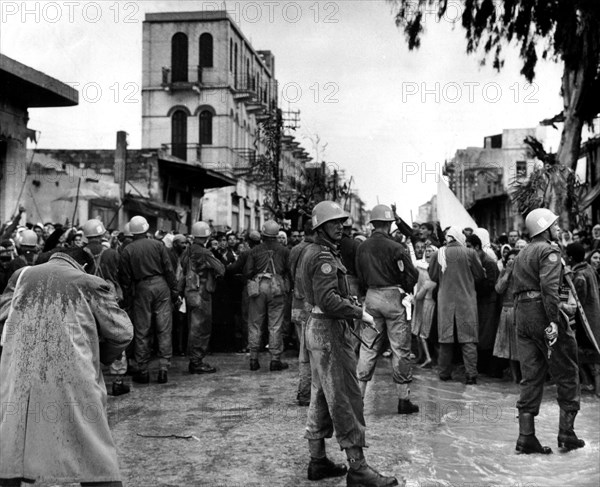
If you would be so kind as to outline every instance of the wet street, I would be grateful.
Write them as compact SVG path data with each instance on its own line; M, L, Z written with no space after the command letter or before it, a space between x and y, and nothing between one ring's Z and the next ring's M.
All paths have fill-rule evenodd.
M283 372L268 372L269 357L261 354L261 369L257 372L248 371L246 355L218 354L209 357L209 362L220 370L214 375L193 375L187 374L187 359L175 358L169 374L169 383L162 386L156 383L156 372L150 385L133 385L131 393L117 398L109 397L110 423L118 449L125 485L134 486L340 486L345 485L345 477L316 483L306 480L307 450L303 436L306 408L296 406L297 361L289 354L290 369ZM389 371L390 359L380 359L376 374L367 391L365 414L367 422L367 460L380 471L406 480L406 485L413 487L456 486L504 486L509 487L576 486L600 486L600 400L588 393L583 393L581 411L575 423L577 434L587 442L583 449L564 454L557 451L556 440L559 410L555 400L556 388L550 385L546 387L542 409L537 421L537 435L541 442L552 447L555 453L549 456L515 454L514 447L518 432L515 404L519 388L510 382L480 377L478 385L465 386L462 381L440 382L435 371L416 368L411 398L422 408L415 416L396 415L397 400ZM341 463L345 458L334 439L327 441L329 457Z

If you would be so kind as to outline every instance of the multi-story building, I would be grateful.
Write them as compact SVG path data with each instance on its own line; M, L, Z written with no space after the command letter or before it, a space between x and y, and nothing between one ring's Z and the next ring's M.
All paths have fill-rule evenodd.
M535 128L519 129L506 129L500 134L485 137L483 147L470 147L458 150L453 158L444 165L443 174L449 178L449 186L480 227L486 228L494 236L522 226L522 218L512 206L509 194L510 185L516 180L525 180L531 173L537 160L530 148L524 141L528 135L544 143L547 139L547 127L539 126Z
M216 228L229 227L236 231L257 228L262 224L265 195L261 182L247 176L248 170L267 149L259 129L260 123L277 115L277 85L275 77L275 59L270 51L256 51L227 13L223 11L148 13L143 26L142 149L152 149L168 155L180 168L202 167L236 178L234 186L203 191L193 190L192 217L211 221ZM301 173L296 167L306 161L306 156L297 146L288 151L281 150L280 177L289 179L293 190ZM174 187L175 203L183 197L181 189ZM195 180L189 174L188 185Z

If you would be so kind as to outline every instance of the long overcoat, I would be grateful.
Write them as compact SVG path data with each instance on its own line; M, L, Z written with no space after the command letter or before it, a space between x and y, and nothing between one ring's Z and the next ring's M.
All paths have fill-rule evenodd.
M99 362L109 364L121 354L133 337L133 327L126 313L120 309L106 282L102 279L85 273L82 267L68 255L56 252L46 264L20 269L12 276L4 293L0 298L0 323L4 345L0 368L0 478L21 478L59 482L107 482L120 480L116 449L109 429L106 412L106 390ZM23 271L23 275L17 287L18 278Z
M455 338L454 333L454 325L456 321L457 337L458 343L478 343L478 317L477 298L475 284L484 278L485 273L475 250L463 246L457 242L449 242L445 248L447 266L443 273L439 261L439 254L441 250L432 255L428 271L431 279L438 284L438 331L440 343L453 343Z

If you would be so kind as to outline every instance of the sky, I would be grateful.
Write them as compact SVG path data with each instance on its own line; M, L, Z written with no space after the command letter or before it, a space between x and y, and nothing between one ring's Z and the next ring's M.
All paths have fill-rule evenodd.
M275 56L280 106L285 110L300 110L300 126L294 134L315 159L326 161L333 168L343 169L368 206L396 203L401 216L408 218L434 194L443 163L454 155L457 149L483 145L483 138L509 128L535 127L539 121L562 111L560 92L561 64L545 61L538 64L536 80L530 86L519 73L521 66L515 47L507 47L504 67L499 74L488 64L481 66L482 55L467 55L464 31L460 25L460 1L450 0L448 13L439 21L433 11L425 14L425 30L419 50L409 52L403 32L395 26L391 3L377 0L305 1L102 1L26 2L0 1L0 52L77 88L81 94L78 107L31 109L29 127L41 132L38 148L114 149L117 130L126 130L130 149L141 148L141 101L142 23L147 12L227 10L256 50L271 50Z

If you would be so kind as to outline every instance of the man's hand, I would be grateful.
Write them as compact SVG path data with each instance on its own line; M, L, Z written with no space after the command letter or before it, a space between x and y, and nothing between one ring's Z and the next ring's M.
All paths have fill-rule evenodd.
M556 323L552 322L551 322L548 327L545 328L545 336L549 346L553 346L556 341L558 337L558 327Z
M367 310L363 309L362 321L371 327L375 327L375 324L373 316L367 312L365 311Z

